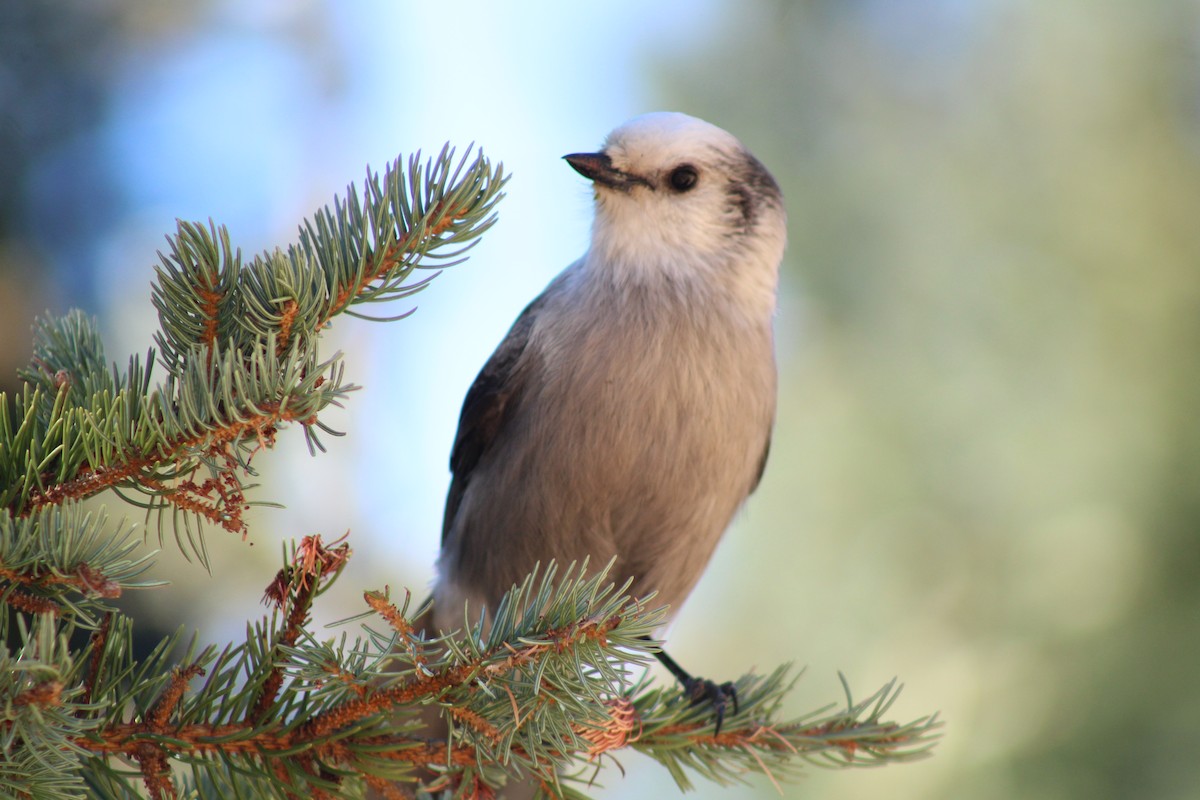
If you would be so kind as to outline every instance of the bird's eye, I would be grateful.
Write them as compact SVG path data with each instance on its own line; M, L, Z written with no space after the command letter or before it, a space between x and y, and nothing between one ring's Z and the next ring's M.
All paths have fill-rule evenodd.
M680 193L685 192L691 189L696 185L698 178L698 174L695 168L690 165L685 164L677 167L670 173L668 180L672 189Z

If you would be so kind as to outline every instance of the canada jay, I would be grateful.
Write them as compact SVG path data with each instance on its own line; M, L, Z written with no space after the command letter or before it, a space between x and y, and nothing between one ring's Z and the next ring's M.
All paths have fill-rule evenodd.
M658 592L654 602L677 610L697 581L731 519L760 481L768 450L776 402L772 323L786 221L780 188L765 167L732 135L704 121L679 113L653 113L634 118L611 132L599 152L566 155L564 160L594 184L595 212L590 248L523 311L466 394L450 460L453 477L447 498L433 612L435 628L461 628L465 602L473 615L495 604L541 562L606 564L614 556L613 580L631 578L634 597ZM716 705L718 727L733 687L692 678L665 656L659 656L697 701L708 696Z

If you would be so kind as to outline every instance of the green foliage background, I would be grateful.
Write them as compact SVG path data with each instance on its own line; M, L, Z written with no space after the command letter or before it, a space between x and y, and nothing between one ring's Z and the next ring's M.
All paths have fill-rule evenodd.
M724 554L747 579L728 579L765 605L817 611L753 619L745 640L775 642L765 659L798 649L815 677L840 660L854 678L896 671L909 683L907 700L942 707L948 730L933 762L887 773L815 775L795 797L1192 798L1200 785L1200 696L1193 679L1200 656L1200 424L1200 78L1196 3L979 3L992 9L947 45L896 8L891 30L863 30L860 3L754 3L703 56L662 68L662 95L698 114L753 121L744 135L783 178L792 223L782 327L787 364L774 458L746 532Z

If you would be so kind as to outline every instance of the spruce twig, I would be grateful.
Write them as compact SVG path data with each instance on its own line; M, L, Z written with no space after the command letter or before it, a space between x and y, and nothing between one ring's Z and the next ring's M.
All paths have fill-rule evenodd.
M421 291L436 274L412 281L413 271L454 265L492 223L505 177L482 156L458 158L446 147L436 159L409 158L407 176L398 160L380 175L369 170L362 201L355 186L301 227L298 244L244 262L223 227L182 222L161 260L152 296L162 326L144 363L134 357L125 372L110 368L94 322L77 313L38 323L32 367L21 374L29 387L15 407L19 420L0 419L1 504L19 519L40 509L82 500L109 489L159 515L160 538L168 521L185 553L207 560L198 524L202 521L245 536L252 455L271 446L280 427L301 423L312 447L320 447L319 431L336 434L319 420L319 412L358 387L344 381L340 353L321 361L315 342L332 319L362 304L398 300ZM167 369L166 382L152 388L151 373L157 360Z

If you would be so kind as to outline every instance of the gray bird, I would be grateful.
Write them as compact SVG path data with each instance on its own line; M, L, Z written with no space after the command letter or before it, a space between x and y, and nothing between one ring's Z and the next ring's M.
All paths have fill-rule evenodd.
M786 219L780 188L765 167L732 135L704 121L679 113L653 113L634 118L609 134L600 152L566 155L564 160L594 184L595 212L590 249L561 273L521 314L466 394L450 462L453 477L447 499L434 597L434 626L445 631L463 626L464 602L476 615L482 607L494 608L504 593L542 562L606 564L614 556L613 580L631 578L634 597L657 592L655 601L676 610L696 584L731 519L761 479L777 403L772 327L779 264L785 247ZM713 698L719 723L732 686L695 680L664 655L659 656L695 698Z

